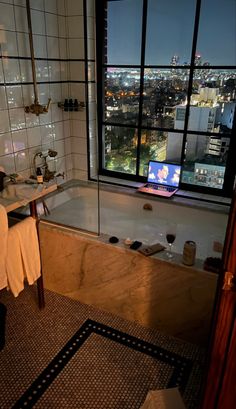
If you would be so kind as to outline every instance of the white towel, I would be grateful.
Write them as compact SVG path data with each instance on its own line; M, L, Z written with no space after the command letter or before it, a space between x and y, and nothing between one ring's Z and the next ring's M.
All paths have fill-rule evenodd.
M7 285L6 263L7 249L8 228L8 223L7 214L4 206L0 205L0 290L6 287Z
M15 297L24 289L24 278L26 277L29 284L33 284L40 276L41 272L40 253L36 225L36 221L31 217L27 217L26 219L18 223L9 229L8 236L7 272L7 276L10 289Z

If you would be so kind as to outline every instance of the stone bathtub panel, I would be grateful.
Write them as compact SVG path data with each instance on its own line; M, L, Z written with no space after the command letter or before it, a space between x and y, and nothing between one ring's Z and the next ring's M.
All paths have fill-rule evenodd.
M217 276L211 273L167 262L154 257L146 257L135 251L106 243L101 240L42 223L40 223L40 234L44 282L46 288L110 312L129 320L138 322L147 327L156 328L166 333L190 342L206 345L209 331L217 280Z

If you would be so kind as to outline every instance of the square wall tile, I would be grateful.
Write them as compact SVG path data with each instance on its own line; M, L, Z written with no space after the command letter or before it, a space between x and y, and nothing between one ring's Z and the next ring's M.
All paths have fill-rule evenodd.
M65 16L65 0L57 0L57 11L59 15Z
M0 27L2 30L6 30L15 31L15 26L14 11L13 6L9 4L1 3L0 23Z
M30 167L29 156L28 150L25 150L17 152L13 155L15 156L15 160L16 172L20 172L21 171L29 168Z
M27 33L28 33L28 26L26 9L27 8L23 7L14 6L15 15L16 27L16 31ZM25 2L24 3L25 5Z
M13 57L18 57L18 51L16 34L15 32L5 31L4 30L5 36L4 34L5 40L4 42L1 42L1 45L2 55L6 57L10 56ZM0 31L0 38L2 37Z
M64 140L58 140L54 141L54 148L57 153L57 158L59 158L63 156L65 156L65 147Z
M58 20L57 15L46 13L46 32L48 36L54 36L58 37L59 32L58 31Z
M88 59L94 59L94 61L96 57L95 52L95 40L93 39L87 39L88 53Z
M48 12L52 13L57 14L57 0L48 0L50 1L45 1L45 11Z
M61 73L60 62L58 61L48 61L49 75L49 80L52 81L60 81L61 79Z
M17 34L17 38L18 46L19 57L30 57L30 50L29 41L29 37L27 33L22 33L18 32Z
M20 72L19 61L14 59L4 59L3 62L3 70L6 82L16 82L20 81Z
M60 109L57 105L57 104L53 104L51 105L52 115L52 122L56 122L64 120L63 119L61 107Z
M66 32L66 18L62 16L58 16L58 20L59 32L59 37L63 37L63 38L67 37Z
M41 125L40 130L41 132L42 144L46 144L50 143L52 144L55 139L55 129L54 124L47 124L45 125Z
M95 81L95 63L93 62L88 62L88 81Z
M44 13L40 11L35 10L31 10L32 29L33 33L33 34L37 34L46 35L45 20Z
M0 119L1 117L0 126L0 133L5 133L9 131L10 130L9 117L8 110L2 110L0 113Z
M68 37L71 38L84 38L84 31L83 16L76 16L74 17L68 17L67 22L68 20Z
M55 134L55 140L60 140L64 139L64 132L63 125L63 121L59 122L55 122L54 124Z
M50 84L49 87L49 93L51 100L52 98L52 103L57 103L62 101L62 95L61 84L59 83L55 83L57 84Z
M1 109L6 110L8 108L7 103L5 88L4 86L0 86L0 110L3 110Z
M20 60L20 68L21 78L21 82L31 82L33 81L32 74L32 70L31 61L29 60Z
M84 39L70 39L68 40L69 46L69 58L72 59L84 59Z
M36 77L37 81L48 81L49 79L48 61L46 60L37 60L35 66L36 64Z
M44 11L44 1L42 0L30 0L30 5L31 9L34 9Z
M72 120L72 123L71 136L73 136L81 138L87 139L87 132L86 121L84 121Z
M21 85L16 85L18 86L13 85L15 86L7 86L6 88L8 104L8 107L11 108L23 107L23 100L22 89Z
M9 174L14 173L15 173L15 167L14 154L9 154L11 155L7 155L0 157L0 165L5 169L5 173L9 175Z
M56 37L47 37L47 44L48 54L50 57L51 58L59 59L60 57L59 43L59 39Z
M33 39L35 56L37 58L43 58L47 59L48 53L47 54L46 36L38 35L34 34L36 35L33 35Z
M59 38L59 47L60 59L66 59L68 58L67 51L67 40L65 39Z
M50 97L49 88L49 84L38 84L38 90L39 100L42 105L46 105L48 104L48 100Z
M13 151L13 147L12 142L11 133L5 133L0 135L0 156L11 154ZM0 157L0 161L1 163L1 159Z
M28 147L27 133L25 129L21 130L12 132L12 136L13 148L14 152L18 152L18 151L27 149Z
M41 145L41 139L40 126L36 127L35 127L27 129L28 145L29 148L34 147L40 145Z
M67 11L67 15L70 16L80 15L81 17L83 14L83 0L75 0L77 1L71 0L66 0Z
M14 108L9 110L10 124L11 130L16 130L21 129L26 127L25 119L24 110L23 108Z
M85 81L85 71L84 73L85 68L84 63L79 61L80 62L74 61L70 61L70 80L73 81Z
M34 115L36 114L28 113L30 114L25 113L26 128L29 128L34 127L39 125L39 116ZM33 103L33 98L31 102L30 104ZM29 105L28 103L27 105Z

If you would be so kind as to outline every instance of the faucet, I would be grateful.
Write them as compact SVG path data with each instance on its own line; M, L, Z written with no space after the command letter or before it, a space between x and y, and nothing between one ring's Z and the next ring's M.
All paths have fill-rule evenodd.
M47 158L48 157L55 157L57 156L57 152L55 150L49 149L45 152L39 152L34 155L34 157L33 161L35 174L36 174L36 170L38 166L36 164L36 158L39 157L43 159L43 165L42 163L41 167L44 168L44 173L43 177L44 181L48 182L50 180L54 178L56 171L50 171L48 167Z
M25 112L28 113L35 113L38 117L41 114L46 113L48 112L51 101L51 98L48 99L48 104L45 106L41 105L38 100L35 100L35 102L29 106L26 106L25 108Z

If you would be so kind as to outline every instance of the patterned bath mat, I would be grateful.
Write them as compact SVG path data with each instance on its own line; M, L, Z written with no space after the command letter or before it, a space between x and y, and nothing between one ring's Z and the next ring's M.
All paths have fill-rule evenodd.
M38 407L46 407L43 402L53 402L60 404L60 381L65 388L66 383L71 384L71 380L77 377L78 383L75 388L78 388L76 400L79 408L103 408L102 404L107 408L139 408L145 391L147 382L149 382L149 388L155 388L160 387L160 381L163 388L178 387L183 390L189 377L192 365L191 361L171 352L105 325L88 319L84 324L66 344L13 407L15 409ZM90 359L91 351L87 354L84 350L81 358L80 353L81 348L90 350L92 346L88 346L91 342L99 345L97 337L91 337L96 334L103 338L100 342L100 355L96 350L96 361L99 356L104 363L95 375L92 367L97 363ZM61 398L74 405L74 394L66 387ZM86 391L81 388L80 381L81 375L86 377L87 390L90 394L86 396ZM142 374L141 368L149 356L151 369ZM52 384L59 375L63 374L56 387L56 397ZM126 347L130 351L118 351L114 350L114 343L118 345L118 350L120 346ZM64 376L63 371L70 363L73 357L72 369L68 368ZM134 359L136 364L130 372L130 365ZM47 395L46 399L41 398L47 390ZM133 390L129 397L128 390ZM88 370L83 370L85 364ZM92 382L93 388L88 387ZM137 366L141 367L137 373ZM116 374L119 378L117 383ZM132 353L135 357L131 359ZM35 405L39 400L39 405Z
M203 351L194 345L181 341L152 329L148 329L139 325L98 309L46 290L46 308L40 311L37 305L34 288L28 288L16 299L6 292L1 294L1 300L7 307L7 320L6 343L4 350L0 352L0 409L18 408L68 409L139 409L143 403L149 390L163 389L178 386L187 408L196 409L198 404L204 357Z

